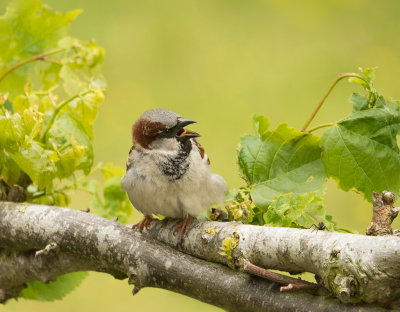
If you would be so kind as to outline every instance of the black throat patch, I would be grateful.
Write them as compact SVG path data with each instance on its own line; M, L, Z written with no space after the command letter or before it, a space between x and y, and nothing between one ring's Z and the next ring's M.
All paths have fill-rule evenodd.
M166 157L163 161L158 163L158 166L162 173L167 176L168 180L173 181L180 179L187 171L189 169L190 163L189 155L192 149L192 144L191 140L185 140L181 142L179 150L177 155L173 157Z

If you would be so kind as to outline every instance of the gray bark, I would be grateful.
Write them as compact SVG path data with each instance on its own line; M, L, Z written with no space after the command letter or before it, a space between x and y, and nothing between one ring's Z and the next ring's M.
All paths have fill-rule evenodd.
M184 252L199 258L227 265L233 268L242 269L244 260L263 268L285 271L294 273L311 272L322 278L327 289L344 303L375 302L386 304L398 299L400 295L400 238L396 236L387 236L377 237L347 234L333 232L305 230L289 228L263 227L230 222L208 222L194 221L191 226L187 237L179 248ZM176 246L176 237L173 232L177 221L164 221L162 222L152 222L152 227L146 234L172 247ZM218 253L225 238L233 235L235 232L239 239L236 248L232 250L232 260Z
M74 210L48 206L1 202L0 207L0 297L1 302L16 296L28 281L40 280L44 282L55 279L60 275L76 271L88 270L108 273L120 279L126 278L138 289L146 287L157 287L180 293L231 311L373 311L384 310L375 306L343 305L338 300L304 294L279 292L279 285L261 278L232 270L224 265L207 262L177 251L146 235L139 234L120 224L100 217ZM184 244L184 248L190 247L198 256L205 257L207 253L212 261L227 262L212 252L214 242L235 230L240 233L240 242L235 253L246 245L241 242L251 238L256 227L234 224L228 225L217 223L194 222L188 238ZM274 259L273 250L276 244L270 239L255 245L254 249L262 245L264 251L258 253L260 261L266 255ZM288 249L284 252L277 248L277 256L292 263L285 263L286 268L304 269L303 259L300 264L282 254L292 252ZM163 222L154 222L154 228L148 234L153 235L158 232L160 236L170 231L177 222L168 222L164 231L161 226ZM205 230L209 225L222 227L218 234L204 236ZM381 247L391 251L398 246L388 245L386 239ZM275 240L283 239L284 229L278 229ZM191 246L199 235L201 244L196 246ZM300 242L289 245L297 252ZM256 251L250 259L257 263ZM38 250L42 250L49 245L47 249L35 257ZM271 250L266 253L266 245ZM285 229L290 233L294 229ZM260 233L253 234L261 238ZM251 255L249 250L245 255Z

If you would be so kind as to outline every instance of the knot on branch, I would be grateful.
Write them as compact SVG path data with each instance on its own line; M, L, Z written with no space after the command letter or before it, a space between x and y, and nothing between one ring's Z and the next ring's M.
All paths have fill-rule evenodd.
M394 194L391 192L384 191L380 194L375 192L374 191L372 196L373 200L373 215L372 220L369 226L366 230L366 235L375 236L379 236L392 235L393 231L391 227L392 222L397 216L399 212L400 208L393 206L395 198Z

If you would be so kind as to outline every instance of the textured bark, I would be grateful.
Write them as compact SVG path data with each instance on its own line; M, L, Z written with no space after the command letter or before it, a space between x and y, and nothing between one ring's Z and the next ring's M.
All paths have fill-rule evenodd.
M60 275L75 271L89 270L109 273L120 279L128 277L130 283L136 286L134 292L143 287L156 287L174 291L220 307L230 311L378 311L383 309L375 306L343 305L338 300L304 294L279 292L280 285L240 272L236 272L222 265L204 261L177 251L145 235L134 232L130 229L115 222L83 212L50 206L11 203L3 202L0 206L0 282L0 299L4 301L11 297L15 297L28 281L40 280L44 282L55 279ZM239 233L240 241L233 253L237 253L242 247L251 248L242 243L247 239L255 244L251 235L244 236L254 230L256 237L260 237L256 227L232 223L228 229L227 224L194 221L188 239L184 241L184 246L195 243L196 233L200 236L200 245L192 247L203 259L207 253L211 260L224 263L233 266L231 262L225 262L225 258L213 252L213 245L221 234L221 238L233 230ZM287 262L284 266L302 272L304 264L301 256L298 264L289 254L293 251L288 249L283 253L279 247L275 252ZM255 263L258 256L260 260L267 254L273 258L275 244L269 240L265 240L261 245L254 244L254 248L265 246L260 250L255 252L251 258ZM154 228L149 233L162 235L172 231L177 222L153 222ZM285 231L293 239L291 232L300 230L273 228L278 233L275 239L279 240ZM389 244L381 238L371 237L363 237L369 240L380 240L388 251L398 247ZM223 226L215 235L209 234L204 230L208 227ZM45 249L49 245L48 252L35 257L36 251ZM299 252L295 242L293 252Z
M288 228L264 227L248 225L232 222L211 222L193 221L188 235L179 247L180 250L196 257L223 264L239 270L243 269L244 259L261 268L279 270L295 273L310 272L315 274L322 279L325 286L331 293L345 303L357 303L362 302L387 304L400 298L400 238L396 236L377 237L330 232L326 232ZM163 242L172 247L176 247L177 237L172 232L179 221L165 221L151 222L151 229L144 234ZM233 235L239 238L237 245L231 252L232 260L225 256L218 254L225 238Z
M392 229L391 225L393 221L397 216L400 208L396 207L393 207L395 197L393 193L385 191L383 191L382 195L373 191L373 216L370 225L366 230L366 235L377 236L382 236L394 234Z

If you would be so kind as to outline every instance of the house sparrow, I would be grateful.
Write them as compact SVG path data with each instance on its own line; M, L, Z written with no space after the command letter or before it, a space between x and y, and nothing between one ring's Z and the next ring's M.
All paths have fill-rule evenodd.
M152 214L173 218L183 218L182 222L175 228L174 233L180 229L178 244L181 243L183 234L187 232L190 226L190 220L198 216L206 208L213 204L224 201L227 185L222 177L210 172L210 161L203 148L196 140L200 135L183 127L196 122L183 117L168 110L159 108L145 111L132 127L133 145L129 153L127 164L127 171L121 181L121 187L128 195L134 207L144 215L143 220L137 224L133 225L133 229L137 229L141 233L153 219Z

